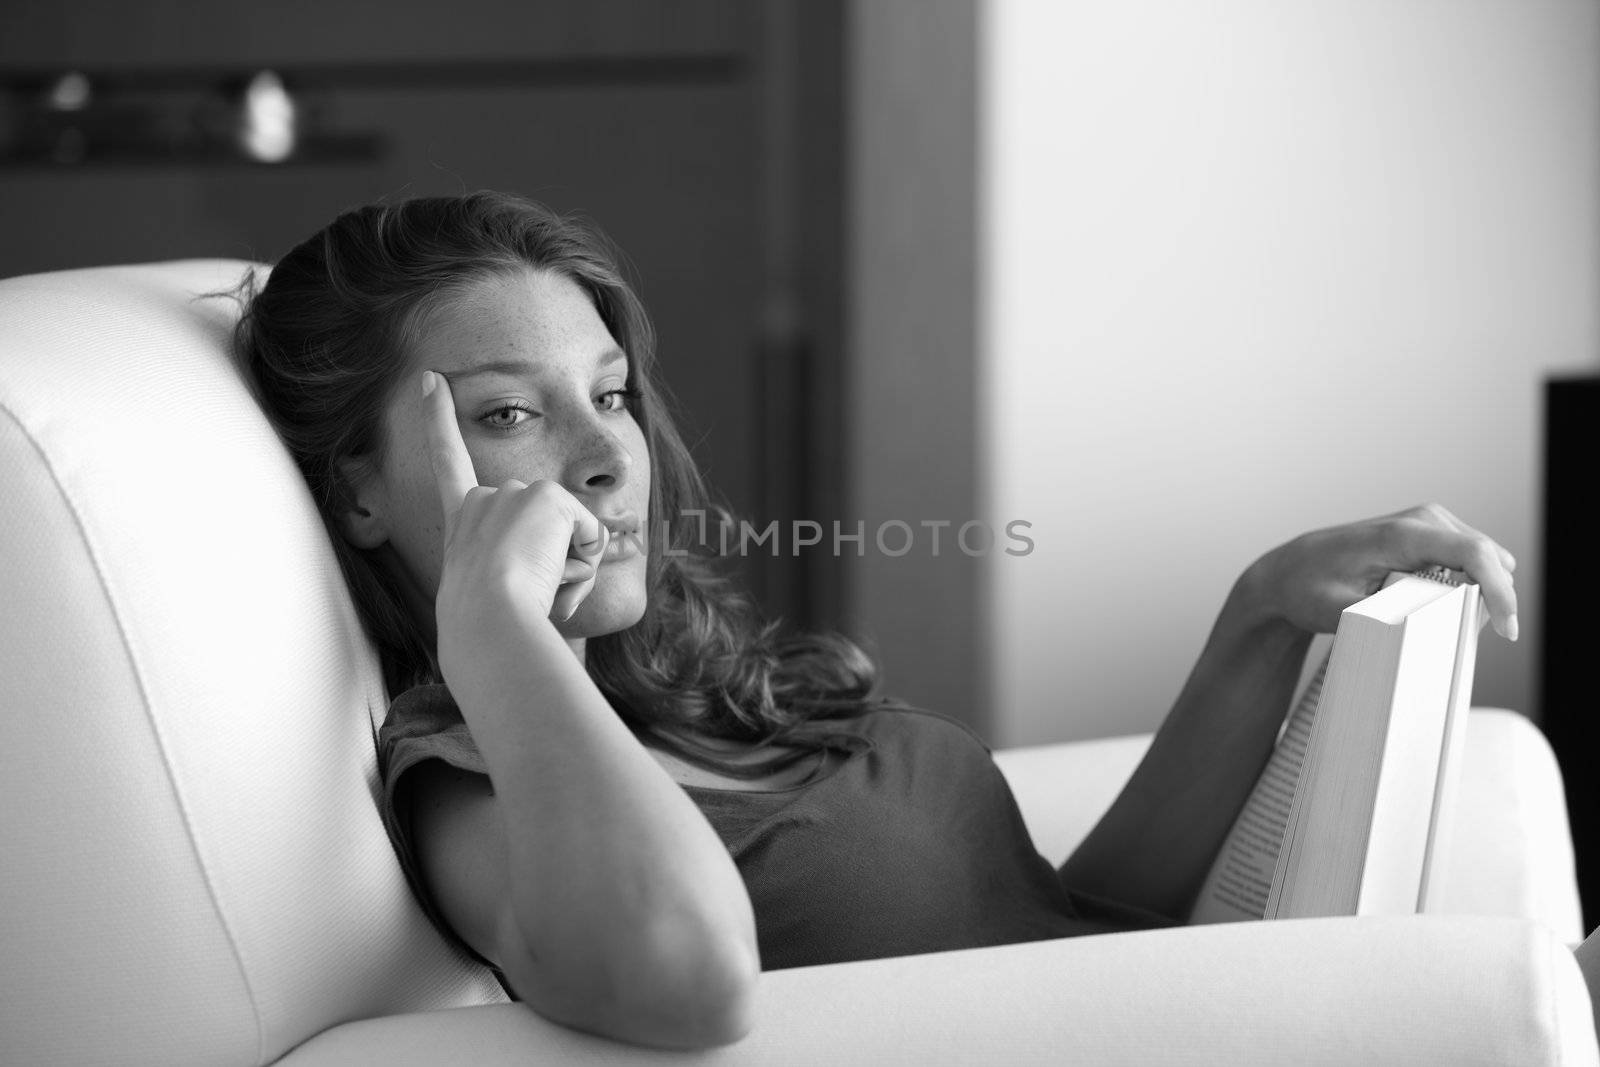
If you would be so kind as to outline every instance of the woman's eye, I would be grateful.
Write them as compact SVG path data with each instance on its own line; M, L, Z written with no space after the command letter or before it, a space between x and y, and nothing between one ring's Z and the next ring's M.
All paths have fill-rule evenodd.
M537 414L530 409L520 404L512 404L502 406L492 410L481 417L479 421L493 430L501 432L508 432L513 430L525 420L515 419L515 413L520 412L532 417Z
M493 431L503 433L515 432L521 425L539 416L538 412L520 403L511 403L494 408L480 417L478 421ZM604 412L613 413L628 410L631 403L643 395L636 389L622 388L608 391L600 395L596 402ZM528 418L517 418L519 412Z
M642 393L636 389L628 388L609 390L601 396L600 402L604 410L612 412L625 410L642 397Z

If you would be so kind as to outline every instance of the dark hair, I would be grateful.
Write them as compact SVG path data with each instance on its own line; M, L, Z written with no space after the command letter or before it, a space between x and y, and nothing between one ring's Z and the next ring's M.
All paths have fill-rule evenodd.
M617 267L618 257L602 235L580 220L507 193L480 192L458 197L416 199L352 209L283 256L258 292L252 273L235 293L245 305L235 332L235 346L256 397L300 468L323 519L365 630L378 649L390 699L416 685L442 682L434 646L408 611L387 552L355 548L342 534L339 518L354 501L339 462L355 456L381 466L386 450L383 415L391 395L413 378L404 356L424 317L484 278L536 269L560 272L583 288L630 362L628 387L641 393L634 410L648 445L652 476L647 529L670 528L669 544L648 537L647 608L638 624L587 641L587 671L624 721L698 764L748 778L763 774L807 751L757 764L733 765L683 735L685 731L755 742L812 736L802 728L809 720L850 716L864 711L877 680L877 666L860 647L839 633L784 635L780 621L766 622L720 561L698 542L694 510L733 519L725 507L714 500L673 423L670 396L657 374L653 329L643 307Z

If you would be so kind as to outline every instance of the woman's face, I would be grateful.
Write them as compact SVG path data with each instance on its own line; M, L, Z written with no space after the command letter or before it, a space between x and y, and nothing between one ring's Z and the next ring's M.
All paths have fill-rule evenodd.
M507 479L556 481L598 518L629 516L636 520L640 546L647 544L650 462L644 434L633 414L633 402L617 391L627 388L629 364L584 290L563 273L531 270L482 280L429 319L408 359L408 370L385 415L389 446L385 467L357 489L358 503L369 515L351 518L353 541L367 548L387 543L397 556L408 584L407 597L426 633L433 634L435 599L442 567L445 528L442 498L432 470L424 427L420 375L425 368L442 374L450 385L461 435L480 485L500 487ZM591 591L570 620L555 625L570 640L619 631L638 621L646 605L646 555L603 560Z

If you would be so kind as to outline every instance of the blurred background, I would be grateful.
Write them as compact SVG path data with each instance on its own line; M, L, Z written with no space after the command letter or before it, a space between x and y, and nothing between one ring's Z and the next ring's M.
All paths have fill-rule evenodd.
M967 721L996 747L1152 730L1172 703L1235 577L1260 553L1302 532L1438 500L1517 555L1522 641L1483 638L1475 700L1543 716L1547 382L1600 371L1600 5L1578 0L1227 0L1130 5L1035 0L397 0L387 4L12 0L0 15L0 274L197 256L272 260L343 210L369 201L497 187L590 215L626 250L698 458L727 501L757 527L809 518L825 531L819 546L753 549L739 564L766 608L802 626L838 627L864 641L884 662L884 690ZM957 542L958 528L976 520L992 537ZM1003 532L1014 521L1033 543L1026 555Z

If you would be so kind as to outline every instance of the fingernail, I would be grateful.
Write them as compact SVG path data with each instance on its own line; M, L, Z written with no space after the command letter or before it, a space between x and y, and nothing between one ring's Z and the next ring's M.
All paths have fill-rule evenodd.
M423 372L422 381L422 395L425 397L431 395L435 388L437 383L436 375L430 369Z
M1509 619L1507 626L1507 639L1513 642L1517 641L1519 633L1519 627L1517 615L1513 614Z

